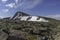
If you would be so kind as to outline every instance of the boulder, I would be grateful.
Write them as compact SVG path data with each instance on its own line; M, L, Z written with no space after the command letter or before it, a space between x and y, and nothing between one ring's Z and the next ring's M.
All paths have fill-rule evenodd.
M8 34L7 34L1 30L0 31L0 40L6 40L8 38Z
M11 28L10 33L7 39L8 40L26 40L25 35L25 34L17 30L12 29Z

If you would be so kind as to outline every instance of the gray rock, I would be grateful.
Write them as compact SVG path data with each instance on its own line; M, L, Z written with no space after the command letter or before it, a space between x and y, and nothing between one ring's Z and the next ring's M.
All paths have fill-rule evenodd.
M25 38L14 36L10 36L6 39L9 40L27 40Z
M6 40L8 36L8 34L4 33L1 29L0 32L0 40Z
M24 37L24 33L21 33L21 32L17 30L11 29L8 37L7 40L26 40L25 35Z

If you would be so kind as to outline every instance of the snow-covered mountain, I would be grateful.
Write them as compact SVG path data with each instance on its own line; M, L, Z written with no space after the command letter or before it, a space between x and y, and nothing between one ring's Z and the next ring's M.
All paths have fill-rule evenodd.
M22 12L17 12L13 17L12 19L15 20L15 19L19 19L21 21L31 21L42 22L50 22L44 18L37 16L32 16Z
M57 20L50 18L39 16L32 16L28 14L21 12L17 12L12 18L10 21L10 17L5 18L4 17L2 21L0 21L0 30L1 28L0 32L1 34L0 39L2 39L2 40L6 38L8 39L6 40L16 40L14 39L18 40L22 39L21 38L25 40L25 39L30 40L28 39L35 40L36 39L37 40L37 37L38 37L39 40L46 36L50 39L53 39L49 37L53 37L49 34L56 35L60 32L59 29L60 31L59 27L60 29L60 21L58 20ZM3 33L2 34L2 32L3 32ZM5 37L5 35L6 35L6 36ZM38 35L39 36L37 36L37 35ZM3 36L4 36L4 37L3 38Z

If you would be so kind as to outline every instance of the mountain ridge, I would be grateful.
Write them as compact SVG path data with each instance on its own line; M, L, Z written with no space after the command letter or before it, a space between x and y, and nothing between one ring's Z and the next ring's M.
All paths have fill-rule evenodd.
M32 16L28 14L26 14L21 12L18 12L12 17L12 19L10 19L8 17L7 18L5 18L2 21L0 21L0 30L3 30L1 31L2 32L6 33L6 34L3 34L1 33L2 34L2 36L0 36L0 37L2 37L1 40L3 40L3 38L5 38L5 37L2 37L3 36L6 35L7 38L5 40L7 39L7 40L37 40L38 39L38 40L41 40L44 39L45 40L47 38L47 40L54 40L56 35L57 36L57 35L60 32L60 20L52 19L52 18L46 18L46 17L42 17L42 16ZM48 22L41 22L41 19L40 18L43 18L43 20L48 20ZM27 17L31 17L31 18L29 18L30 21L24 21ZM18 17L22 17L18 19ZM36 19L38 22L36 22ZM23 16L22 14L24 14ZM34 20L31 19L34 19ZM14 18L16 18L14 19ZM24 18L26 18L24 19ZM20 20L20 19L22 19ZM35 20L35 21L34 20ZM38 21L39 20L39 21ZM53 36L52 35L53 35ZM8 36L8 37L7 36ZM43 38L44 37L44 38Z

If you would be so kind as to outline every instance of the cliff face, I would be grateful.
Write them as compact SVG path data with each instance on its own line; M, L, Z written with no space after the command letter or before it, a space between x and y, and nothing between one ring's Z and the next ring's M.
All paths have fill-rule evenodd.
M13 18L10 20L9 21L6 21L6 22L0 21L0 29L2 29L0 31L1 36L0 36L0 40L55 40L55 36L57 36L57 34L60 35L58 34L60 32L60 21L59 20L56 20L51 18L41 17L41 16L31 16L31 15L26 14L22 12L18 12L13 16ZM18 17L21 17L21 18L18 18ZM48 21L47 23L46 21ZM40 19L40 18L42 18ZM29 21L29 20L31 20ZM39 20L39 21L38 20ZM38 22L37 21L38 21ZM58 39L59 40L59 39Z

